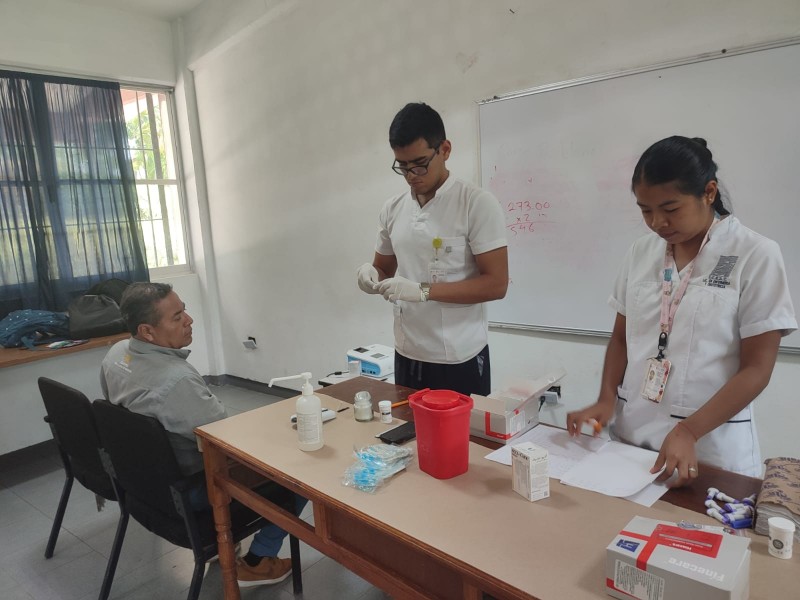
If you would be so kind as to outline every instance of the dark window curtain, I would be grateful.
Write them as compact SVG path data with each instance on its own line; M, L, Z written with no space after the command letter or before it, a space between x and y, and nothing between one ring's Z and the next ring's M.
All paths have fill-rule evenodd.
M138 204L121 98L118 84L0 71L0 261L0 318L12 310L32 308L65 311L70 300L101 280L116 277L130 281L149 281L142 233L138 218Z

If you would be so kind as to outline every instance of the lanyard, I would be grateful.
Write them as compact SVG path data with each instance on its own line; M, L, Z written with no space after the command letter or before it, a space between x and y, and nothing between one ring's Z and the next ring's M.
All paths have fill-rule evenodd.
M672 297L672 276L673 270L677 271L672 245L667 243L665 253L662 286L662 295L660 321L660 332L658 342L658 352L657 359L663 359L676 312L680 302L687 289L695 264L696 260L703 248L709 240L711 231L720 220L716 217L706 233L696 256L687 264L679 286Z

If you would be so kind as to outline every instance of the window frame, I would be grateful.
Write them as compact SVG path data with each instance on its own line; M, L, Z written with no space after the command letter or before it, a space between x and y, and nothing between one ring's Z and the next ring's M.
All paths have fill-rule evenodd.
M186 260L185 264L156 267L147 267L152 279L156 280L160 278L183 275L194 273L194 257L188 221L188 207L186 194L184 173L175 99L175 91L173 87L124 81L119 80L119 84L122 89L131 90L148 93L160 93L165 95L170 122L172 129L171 134L172 150L175 160L174 164L179 207L181 214L181 228L183 237ZM147 180L147 184L156 185L160 182L170 180ZM140 181L136 179L136 186L140 185Z

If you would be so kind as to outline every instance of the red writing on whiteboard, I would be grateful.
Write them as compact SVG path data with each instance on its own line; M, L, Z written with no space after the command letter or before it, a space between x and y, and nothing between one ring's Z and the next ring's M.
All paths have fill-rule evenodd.
M507 223L506 227L515 235L522 233L534 233L534 223L531 219L529 213L525 213L515 217L515 221L511 223Z
M506 212L513 212L518 211L527 212L534 211L540 212L548 209L552 206L549 201L538 202L532 203L531 201L525 200L526 201L508 202L506 205Z
M511 218L505 227L515 235L526 233L534 233L534 226L536 222L542 222L548 216L546 211L552 206L549 201L537 202L526 201L509 202L505 204L505 209Z

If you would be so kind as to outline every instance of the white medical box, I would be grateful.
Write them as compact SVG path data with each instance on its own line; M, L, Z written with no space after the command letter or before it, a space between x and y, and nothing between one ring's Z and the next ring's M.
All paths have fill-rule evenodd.
M523 442L512 446L511 450L512 460L512 489L530 501L536 501L550 496L549 485L549 477L548 450L530 442Z
M606 591L610 596L623 600L686 600L696 598L706 600L746 600L749 596L750 540L746 537L729 534L716 527L686 528L673 523L636 516L632 519L606 548Z

